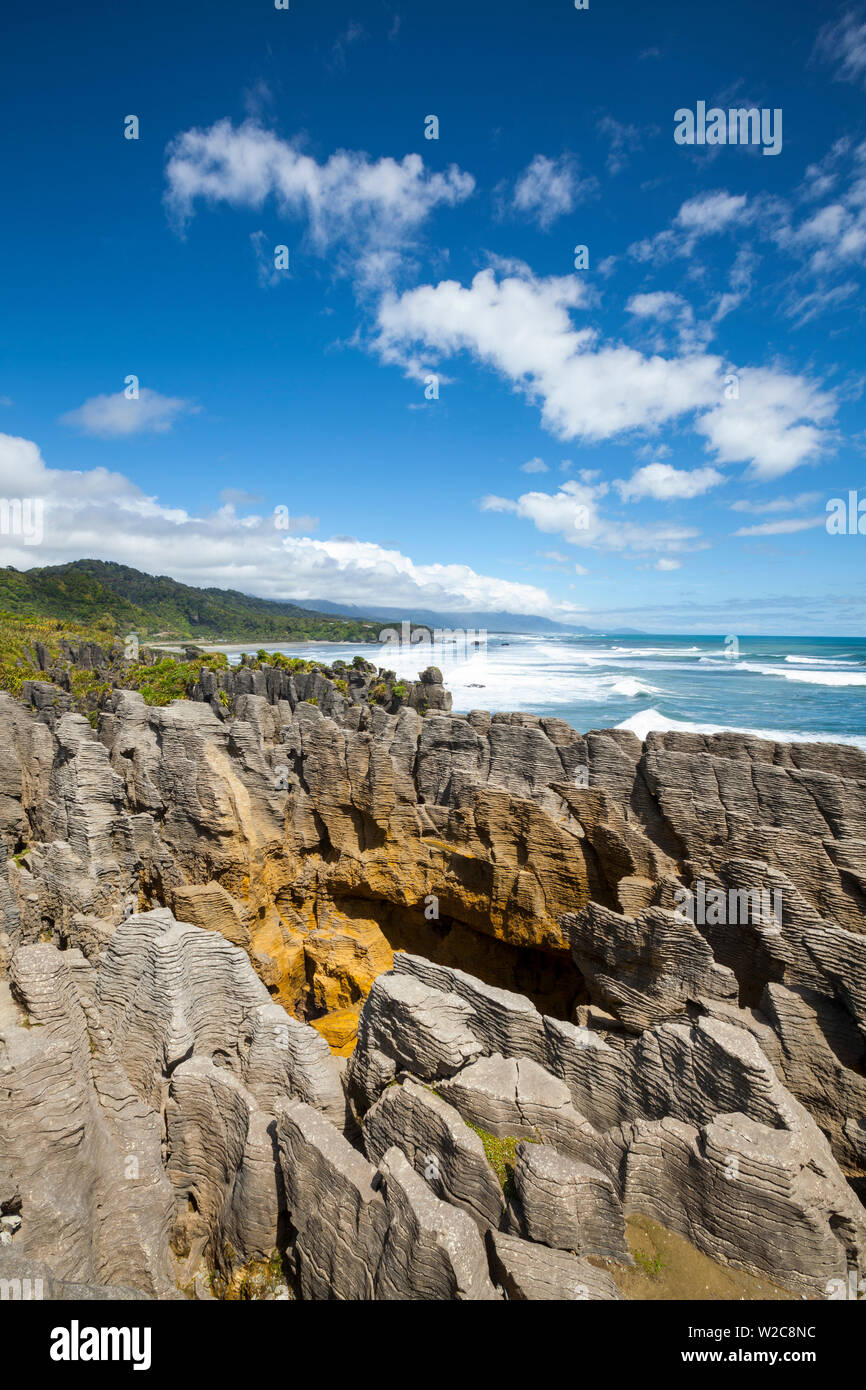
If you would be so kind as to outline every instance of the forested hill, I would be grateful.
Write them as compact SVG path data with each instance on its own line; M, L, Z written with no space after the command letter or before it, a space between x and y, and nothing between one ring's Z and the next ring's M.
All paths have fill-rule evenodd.
M92 625L107 619L117 630L134 631L141 639L182 638L206 641L261 639L280 641L311 639L339 641L376 641L381 623L358 618L342 618L289 603L264 600L235 591L213 588L201 589L115 563L88 559L21 572L11 567L0 569L0 611L11 616L51 618Z

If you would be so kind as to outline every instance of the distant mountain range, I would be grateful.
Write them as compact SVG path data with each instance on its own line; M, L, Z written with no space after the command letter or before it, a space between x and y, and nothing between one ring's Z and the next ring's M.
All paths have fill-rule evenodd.
M454 612L387 606L360 607L323 599L301 602L290 600L276 601L255 597L230 589L193 587L164 576L154 576L125 565L87 558L62 565L19 571L10 566L0 570L0 611L12 616L54 619L91 625L105 619L124 632L136 632L142 640L195 640L206 642L321 640L376 643L382 625L407 621L432 628L481 629L498 633L592 634L598 630L527 614L473 610ZM609 629L613 635L640 635L633 629Z
M595 635L601 630L577 624L568 624L538 616L500 611L486 611L474 610L451 612L404 607L368 606L362 609L350 604L341 604L322 599L311 600L318 611L351 617L364 615L382 622L395 623L408 620L415 624L441 628L485 629L489 632L504 633L535 633ZM631 628L605 629L612 635L642 635L639 630Z

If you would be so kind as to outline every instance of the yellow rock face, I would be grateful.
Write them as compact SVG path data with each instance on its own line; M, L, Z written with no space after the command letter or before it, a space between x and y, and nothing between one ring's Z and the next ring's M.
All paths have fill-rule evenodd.
M304 947L308 967L312 972L312 1003L316 1009L323 1009L330 1013L347 1010L362 1003L379 973L392 969L393 952L378 923L370 917L357 915L351 916L327 904L325 910L319 914L319 926L305 938Z
M358 1023L361 1007L354 1009L343 1009L332 1012L312 1021L312 1025L325 1039L334 1054L347 1057L353 1052L357 1041Z

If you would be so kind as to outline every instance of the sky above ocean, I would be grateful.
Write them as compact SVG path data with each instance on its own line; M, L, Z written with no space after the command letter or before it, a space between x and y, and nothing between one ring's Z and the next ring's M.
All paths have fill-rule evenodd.
M666 632L863 633L866 541L863 274L866 257L866 20L849 6L742 0L720 7L550 0L268 4L221 0L76 7L50 0L8 15L0 87L4 213L0 223L0 495L44 502L42 538L0 531L0 562L26 568L89 556L268 597L435 609L505 610L604 628L625 625ZM761 115L742 144L731 111Z

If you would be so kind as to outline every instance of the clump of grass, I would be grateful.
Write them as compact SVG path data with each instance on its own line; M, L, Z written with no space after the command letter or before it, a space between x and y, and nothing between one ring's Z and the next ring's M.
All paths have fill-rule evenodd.
M665 1262L659 1254L650 1255L640 1250L634 1252L634 1258L637 1265L648 1278L655 1280L659 1278L665 1266Z
M514 1184L514 1171L517 1159L516 1151L519 1144L524 1142L533 1143L542 1143L541 1136L534 1138L511 1136L500 1138L466 1120L468 1127L474 1131L481 1140L487 1160L494 1172L507 1199L511 1200L516 1194Z

